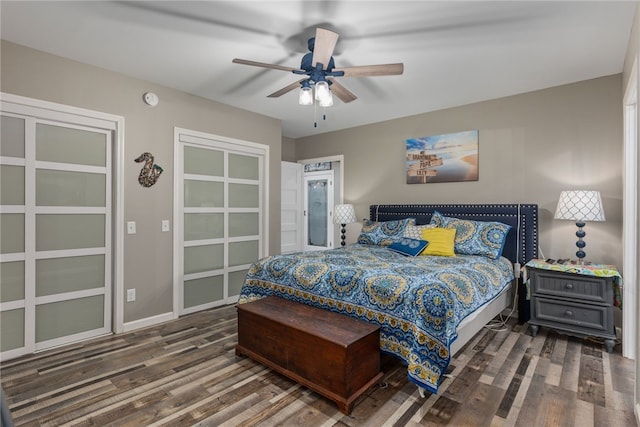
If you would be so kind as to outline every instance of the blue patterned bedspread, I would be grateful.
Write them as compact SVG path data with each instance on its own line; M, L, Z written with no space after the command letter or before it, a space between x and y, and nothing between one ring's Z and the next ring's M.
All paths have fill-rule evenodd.
M457 337L456 328L462 320L479 307L492 300L514 278L511 263L505 258L494 260L481 256L459 255L452 257L429 256L407 257L380 246L354 244L338 249L266 257L251 266L241 292L239 303L245 303L270 295L274 295L351 316L381 326L380 349L401 358L407 365L410 380L435 394L450 362L450 345Z

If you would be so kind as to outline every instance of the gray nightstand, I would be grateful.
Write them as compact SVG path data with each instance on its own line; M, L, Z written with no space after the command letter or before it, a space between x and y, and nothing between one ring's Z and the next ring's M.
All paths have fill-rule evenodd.
M604 342L607 352L612 353L615 344L616 337L613 316L614 302L614 277L601 277L593 275L580 274L578 268L573 271L557 271L541 268L534 268L527 266L530 283L531 297L531 317L529 322L532 335L536 336L540 326L544 326L573 335L581 337L592 336L604 338ZM565 268L571 270L571 264Z

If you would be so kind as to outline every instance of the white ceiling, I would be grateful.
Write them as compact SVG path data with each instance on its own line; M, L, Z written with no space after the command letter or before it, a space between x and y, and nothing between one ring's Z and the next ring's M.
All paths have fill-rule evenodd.
M547 1L314 1L144 1L140 2L52 1L1 1L0 33L3 39L283 120L283 136L296 138L545 88L621 72L638 1L567 2ZM266 98L269 94L301 78L288 72L232 64L234 57L298 68L306 47L306 41L318 23L341 34L334 56L337 67L403 62L406 70L401 76L339 78L341 83L360 98L346 105L337 100L323 122L318 111L318 128L314 128L314 108L297 105L297 90L278 98Z

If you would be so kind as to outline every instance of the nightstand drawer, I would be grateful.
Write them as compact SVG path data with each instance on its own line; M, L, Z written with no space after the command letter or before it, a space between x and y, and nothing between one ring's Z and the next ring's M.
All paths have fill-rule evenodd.
M570 331L589 334L595 332L599 334L614 334L612 310L608 306L588 305L541 297L538 297L533 300L532 315L535 319L534 323L556 327Z
M612 278L608 277L600 277L580 275L555 271L534 269L530 269L529 273L531 278L532 288L532 292L539 295L549 295L570 298L576 300L583 300L591 302L601 302L609 305L613 299L613 293Z

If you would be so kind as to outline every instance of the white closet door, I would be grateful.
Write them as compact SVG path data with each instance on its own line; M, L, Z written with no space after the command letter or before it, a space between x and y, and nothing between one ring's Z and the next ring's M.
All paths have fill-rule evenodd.
M14 114L2 113L2 142L0 152L0 168L2 180L0 227L0 260L1 264L0 301L0 347L3 357L10 357L101 335L111 331L112 258L111 253L111 202L112 198L111 173L112 132L106 130Z
M174 295L178 306L173 309L181 315L237 301L245 276L251 264L266 254L266 201L265 186L267 150L265 146L208 135L186 130L176 129L176 205L179 209L175 216L175 237L179 245L174 250L176 277L174 281Z
M301 251L304 239L303 234L303 188L302 183L303 165L299 163L283 162L281 164L281 253L283 254Z

